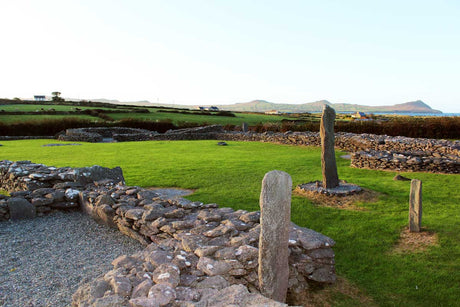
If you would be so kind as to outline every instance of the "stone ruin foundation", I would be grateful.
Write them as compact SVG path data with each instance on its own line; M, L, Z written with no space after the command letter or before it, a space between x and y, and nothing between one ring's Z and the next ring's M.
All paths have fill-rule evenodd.
M321 181L316 181L298 185L295 190L298 191L302 194L309 195L309 193L315 193L324 195L329 196L349 196L361 192L362 188L357 185L348 183L345 181L341 180L338 186L334 188L330 189L324 188Z
M66 129L65 132L61 133L57 136L58 140L65 141L90 142L111 142L134 141L143 141L148 140L155 134L158 132L143 129L120 127L94 127L92 128L84 128Z
M247 306L287 306L260 294L258 270L259 262L260 212L236 211L230 208L220 208L215 204L205 204L178 197L170 200L150 190L125 185L121 168L109 169L97 166L86 168L56 168L24 161L14 162L0 160L0 174L1 188L10 192L10 196L0 195L0 220L22 218L21 210L31 217L56 210L82 209L98 221L118 229L123 233L141 242L146 246L144 250L135 254L121 256L113 261L113 269L95 280L81 286L73 296L72 306L219 306L232 304ZM333 240L312 230L289 223L288 230L288 291L289 295L299 295L313 285L333 283L336 279L334 262Z

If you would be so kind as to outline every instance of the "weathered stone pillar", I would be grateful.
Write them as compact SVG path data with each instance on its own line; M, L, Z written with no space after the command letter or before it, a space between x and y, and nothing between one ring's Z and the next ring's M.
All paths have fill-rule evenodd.
M248 124L245 122L243 122L242 125L242 132L248 132Z
M410 232L420 232L421 228L422 208L422 181L414 178L411 182L410 194L409 205L409 228Z
M321 154L322 172L323 178L322 183L324 188L328 189L337 187L339 184L335 155L334 142L334 129L335 113L334 109L325 104L323 111L320 126L320 133L322 153Z
M258 270L260 290L263 295L279 302L285 302L288 288L289 268L288 258L289 254L288 246L290 223L290 209L291 203L292 181L290 175L284 172L275 170L267 173L263 178L260 200L261 215L260 222L261 227L259 245L259 266Z

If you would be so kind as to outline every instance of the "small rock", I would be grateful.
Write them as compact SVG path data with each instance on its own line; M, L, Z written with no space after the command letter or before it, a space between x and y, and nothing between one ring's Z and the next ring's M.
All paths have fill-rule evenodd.
M223 247L219 246L203 246L198 248L193 252L199 257L210 256L211 256L218 250Z
M180 301L197 301L200 299L200 295L198 291L195 289L187 287L177 287L176 289L175 287L176 293L176 299Z
M205 210L203 210L198 214L198 218L206 222L220 222L222 218L219 214Z
M235 252L235 254L238 260L242 262L246 262L248 261L257 260L258 258L258 252L259 252L258 248L248 245L241 245Z
M133 289L131 297L134 298L143 297L147 297L150 289L153 285L153 283L150 279L146 278L145 280L138 285Z
M115 293L120 296L123 297L131 295L132 286L130 281L129 278L125 277L120 277L116 276L111 280L111 284L113 288Z
M232 269L232 267L227 263L223 261L216 261L206 257L201 257L197 265L197 269L198 269L210 276L221 275L225 274L226 273Z
M178 267L174 265L167 263L166 264L162 264L158 267L157 267L153 273L152 278L153 281L158 284L164 284L168 285L173 288L177 287L180 281L180 271Z
M254 222L255 223L259 223L260 219L260 212L258 211L254 212L251 212L244 214L240 216L240 220L241 220L246 223Z
M78 194L79 196L80 191L75 189L69 188L65 191L65 196L68 201L76 201L78 198Z
M138 298L133 298L130 300L129 301L129 306L132 307L158 307L160 306L158 302L157 302L155 298L140 297Z
M163 264L170 263L173 259L173 254L167 251L162 251L164 250L157 249L147 254L145 258L147 262L148 261L156 267L157 267Z
M148 297L149 298L155 299L159 306L164 306L168 304L173 302L176 298L176 291L171 287L166 284L159 284L155 285L149 290Z
M112 265L114 266L114 269L116 269L120 267L129 268L135 267L139 265L140 265L141 261L133 257L125 255L122 255L112 261Z
M101 298L96 299L92 305L94 307L107 307L118 306L122 306L126 305L126 300L122 297L118 295L108 295L110 296L105 296Z
M134 208L127 211L126 212L124 216L126 218L137 221L138 220L139 220L143 217L145 210L143 209L138 208Z
M228 281L223 277L219 275L215 276L211 276L206 278L197 284L196 287L198 289L207 288L211 288L215 289L220 290L229 286L230 285Z
M405 177L398 174L399 175L396 175L393 179L393 180L398 181L410 181L411 179Z

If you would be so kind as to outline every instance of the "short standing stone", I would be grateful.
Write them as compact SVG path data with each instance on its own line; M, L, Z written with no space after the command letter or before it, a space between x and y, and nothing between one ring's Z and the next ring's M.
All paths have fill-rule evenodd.
M422 209L422 181L415 179L414 178L411 182L410 196L409 205L409 228L410 232L420 232L421 227Z
M330 189L337 187L339 184L336 162L335 158L334 141L335 138L334 133L334 129L335 113L334 109L325 104L323 111L321 119L320 127L321 149L322 147L321 160L322 166L323 184L323 188Z
M8 199L7 203L8 209L9 207L10 219L13 220L18 220L23 219L34 218L36 215L36 210L35 206L30 203L30 202L23 198L15 197Z
M284 302L286 298L288 285L289 269L288 259L289 255L288 245L290 224L290 210L291 200L292 180L288 173L277 171L271 171L265 175L262 184L262 189L260 198L261 216L260 221L261 227L259 243L259 278L260 290L263 295L280 302Z
M248 124L245 122L243 122L242 125L242 131L244 132L248 132Z

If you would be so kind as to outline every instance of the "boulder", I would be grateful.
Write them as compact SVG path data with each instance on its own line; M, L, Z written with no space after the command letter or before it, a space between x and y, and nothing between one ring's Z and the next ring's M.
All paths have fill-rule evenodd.
M123 175L122 169L120 167L116 167L112 169L95 165L91 167L77 168L75 170L75 181L79 183L84 185L98 181L106 179L111 179L115 184L120 182L124 184L125 182Z
M7 200L7 204L9 211L11 220L18 220L31 218L35 218L36 214L36 210L35 206L30 203L30 202L23 198L15 197L14 197Z

